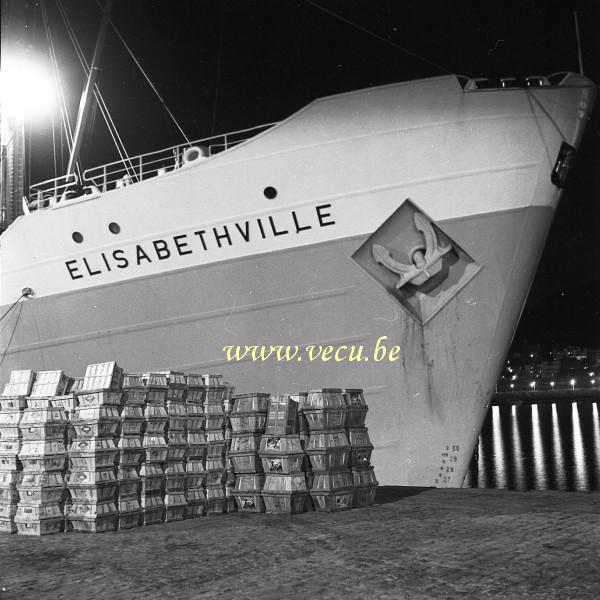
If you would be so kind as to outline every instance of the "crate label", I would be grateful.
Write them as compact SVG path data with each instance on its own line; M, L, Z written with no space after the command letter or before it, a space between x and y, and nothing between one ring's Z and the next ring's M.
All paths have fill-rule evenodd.
M256 508L256 505L254 497L250 496L250 497L241 496L243 497L240 497L240 501L242 505L242 508L250 509L251 508Z
M281 472L283 471L282 460L280 459L268 459L269 469L270 471L275 472Z
M266 448L269 449L273 449L275 450L280 449L281 445L281 438L279 437L268 437L266 441Z

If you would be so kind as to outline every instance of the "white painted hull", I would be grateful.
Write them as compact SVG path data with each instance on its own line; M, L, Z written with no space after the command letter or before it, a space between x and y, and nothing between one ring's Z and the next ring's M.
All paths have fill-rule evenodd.
M373 459L379 480L385 484L461 486L485 412L533 278L559 194L549 177L562 140L576 146L593 99L589 88L464 93L452 77L363 91L318 101L280 125L238 147L188 169L87 200L71 202L21 218L1 239L3 305L7 308L27 285L35 290L36 298L19 303L2 324L3 380L12 368L63 369L70 375L82 374L87 363L115 360L128 371L168 368L222 373L242 391L262 390L279 393L317 387L365 387L370 408L367 422L375 449ZM475 262L478 270L458 284L423 324L409 315L404 306L352 258L358 249L408 198ZM394 362L308 361L226 362L222 347L239 344L343 345L362 344L369 355L382 335L388 348L400 344L400 359ZM278 190L277 198L268 201L261 192L269 184ZM73 231L82 232L85 241L78 246L70 238ZM117 222L122 232L114 236L106 225Z

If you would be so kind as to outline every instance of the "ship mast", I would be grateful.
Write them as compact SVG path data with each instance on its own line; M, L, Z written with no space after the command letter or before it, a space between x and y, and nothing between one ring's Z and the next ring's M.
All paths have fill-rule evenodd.
M87 80L80 103L71 152L67 169L67 176L73 173L80 153L83 136L88 119L91 107L90 100L97 77L98 65L107 27L110 19L110 13L114 0L107 0L106 4L103 10L103 15Z

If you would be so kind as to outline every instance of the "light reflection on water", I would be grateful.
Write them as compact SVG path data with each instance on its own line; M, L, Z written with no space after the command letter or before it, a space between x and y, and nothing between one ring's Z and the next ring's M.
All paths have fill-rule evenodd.
M471 466L471 486L520 490L536 489L575 490L581 491L600 490L600 416L597 402L582 401L578 402L566 402L493 406L486 419L479 439L478 460ZM473 475L477 475L477 484L473 480Z
M532 439L533 447L532 451L533 457L533 463L538 466L535 470L535 483L534 487L537 489L547 489L548 485L546 467L544 459L544 450L542 441L541 422L540 422L538 406L534 404L531 407L532 431Z

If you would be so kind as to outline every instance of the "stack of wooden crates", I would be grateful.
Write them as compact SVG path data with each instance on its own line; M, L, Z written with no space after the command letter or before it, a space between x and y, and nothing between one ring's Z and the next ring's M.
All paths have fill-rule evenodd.
M120 425L120 418L122 369L113 362L87 366L81 389L76 394L78 406L74 408L71 422L76 433L69 446L69 470L67 488L72 499L67 511L67 528L79 532L98 532L111 530L116 527L118 517L117 498L117 480L114 466L119 451L115 442Z

